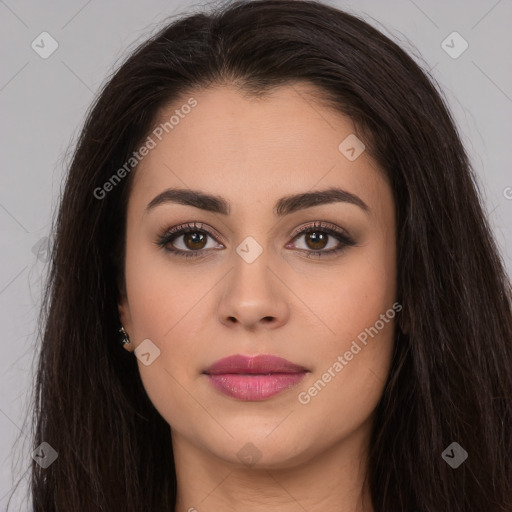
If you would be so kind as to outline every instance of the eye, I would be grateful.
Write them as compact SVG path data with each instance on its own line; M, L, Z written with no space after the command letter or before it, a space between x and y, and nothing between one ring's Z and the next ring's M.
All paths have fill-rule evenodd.
M355 242L346 231L341 229L334 225L322 222L316 222L302 228L294 237L294 241L304 237L303 246L298 249L306 252L306 257L320 257L337 253L345 249L349 246L354 246ZM295 243L293 248L297 249Z
M316 222L303 227L294 234L291 245L285 247L304 252L307 258L328 256L338 253L350 246L357 244L346 231L332 224L323 222ZM221 236L215 236L200 223L195 222L173 227L160 234L156 243L160 247L172 254L181 257L198 257L213 249L222 249L224 245L215 241ZM304 237L303 247L296 247L296 241ZM212 239L209 246L208 238Z
M208 246L208 238L214 239L213 235L207 230L202 228L202 224L192 223L187 224L174 227L166 231L158 237L157 245L178 256L191 257L196 257L201 255L203 250L209 249L222 248L223 245L214 243Z

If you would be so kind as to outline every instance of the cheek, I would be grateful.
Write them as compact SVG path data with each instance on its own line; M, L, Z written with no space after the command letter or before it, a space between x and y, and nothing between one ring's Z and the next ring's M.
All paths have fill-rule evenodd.
M202 294L198 293L199 287L204 291L204 287L194 281L193 275L173 270L171 264L163 257L157 256L154 250L136 247L128 254L126 265L126 277L133 331L136 347L145 339L151 340L161 352L147 367L138 357L137 362L141 379L145 390L150 400L160 414L169 424L186 430L189 421L202 423L201 409L190 395L191 381L194 377L194 368L200 347L193 341L199 338L194 334L192 318L195 312L194 308ZM192 282L193 286L186 285Z
M347 422L354 425L368 417L380 399L389 371L394 343L394 332L396 309L392 307L396 299L396 268L394 250L383 244L373 250L361 250L358 254L354 252L336 272L316 298L321 307L322 319L329 329L315 347L315 370L311 380L300 390L305 392L301 401L311 414L327 409L331 409L354 416ZM333 429L339 420L331 417Z
M138 279L133 279L132 298L130 305L136 346L145 339L149 339L159 348L159 356L152 365L146 366L138 359L139 370L147 391L156 404L170 401L168 397L177 397L181 394L179 385L197 377L198 366L204 349L201 345L201 339L205 337L201 330L202 324L197 316L201 308L207 303L199 300L204 293L205 287L192 286L188 288L183 282L183 277L174 279L170 276L154 279L147 275Z
M160 354L154 365L146 366L138 361L141 376L148 385L148 389L158 394L160 388L168 391L177 385L170 374L180 381L193 377L198 355L200 339L198 332L201 326L196 316L206 308L207 300L200 300L215 283L214 277L208 275L198 279L196 271L179 266L171 261L171 257L152 247L148 243L145 247L141 245L128 248L126 264L126 278L132 328L136 346L144 340L149 339L159 348Z
M370 418L382 395L389 372L394 344L394 311L391 304L381 305L377 300L365 307L355 315L342 314L335 325L336 340L331 343L319 343L315 350L316 358L314 371L307 383L298 390L297 400L303 408L301 417L316 424L321 431L347 435ZM385 322L379 317L390 310Z
M367 247L360 247L349 254L339 266L333 267L331 272L326 276L322 276L322 285L315 288L308 286L308 304L314 304L323 322L327 328L323 330L325 337L325 346L328 350L334 344L339 348L343 346L346 341L355 338L363 331L374 324L394 304L396 297L396 267L394 250L384 244L377 243Z
M130 299L130 309L133 325L133 330L139 339L149 338L162 341L165 336L190 308L194 300L197 302L197 295L186 283L192 276L187 277L186 272L180 272L163 250L154 246L153 240L146 240L148 235L141 232L129 236L127 245L126 274L127 292ZM138 237L139 243L133 242Z

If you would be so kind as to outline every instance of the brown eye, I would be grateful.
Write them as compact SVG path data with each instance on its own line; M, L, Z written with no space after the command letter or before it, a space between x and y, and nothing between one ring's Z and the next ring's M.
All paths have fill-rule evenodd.
M321 222L316 222L305 227L298 232L294 238L291 245L287 245L287 247L297 249L302 252L308 257L319 257L333 255L342 251L348 247L356 245L356 242L349 235L346 231L333 224Z
M312 231L305 234L306 245L313 250L320 250L325 248L327 244L329 235L321 232L316 231Z
M182 235L184 244L188 249L193 250L198 250L203 249L206 244L206 237L203 233L197 232L191 232L184 235Z
M170 253L174 255L188 257L194 257L204 255L210 249L216 249L223 248L222 244L216 242L215 237L207 230L203 228L199 224L191 223L191 224L176 226L171 229L166 231L159 236L156 244Z

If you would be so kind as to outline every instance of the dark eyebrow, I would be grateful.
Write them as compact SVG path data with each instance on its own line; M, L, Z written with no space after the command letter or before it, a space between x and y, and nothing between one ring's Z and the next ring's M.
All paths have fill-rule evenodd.
M356 205L367 213L371 210L366 203L358 196L340 188L335 187L320 191L308 192L299 194L286 196L278 200L274 208L274 214L280 217L290 214L299 210L319 205L337 202L344 202ZM219 196L204 193L199 191L186 189L168 189L155 197L146 207L147 212L159 205L170 202L191 206L211 212L226 215L230 215L230 205L225 199Z
M165 203L170 202L191 206L211 212L229 215L230 211L229 203L224 199L222 197L208 194L198 191L187 189L167 189L155 197L146 207L146 213L158 205Z
M340 188L336 187L320 191L310 192L286 196L278 200L274 209L274 213L278 216L284 216L299 210L319 205L337 202L344 202L356 205L362 209L365 213L369 213L370 209L366 203L358 196Z

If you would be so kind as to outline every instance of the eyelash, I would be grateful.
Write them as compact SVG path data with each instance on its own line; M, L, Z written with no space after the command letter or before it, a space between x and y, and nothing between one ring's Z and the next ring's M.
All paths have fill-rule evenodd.
M317 258L329 256L339 253L347 248L357 243L345 232L331 224L323 222L317 221L312 224L310 224L301 229L293 235L292 241L294 241L304 234L315 232L325 233L337 239L341 245L334 249L326 250L306 250L300 249L301 252L306 252L306 257L311 258ZM158 237L156 245L171 253L175 256L188 258L193 257L201 257L206 249L192 250L184 251L180 249L171 249L167 247L171 242L183 235L191 233L202 233L215 239L214 235L200 223L193 222L173 227L173 228L164 230Z

